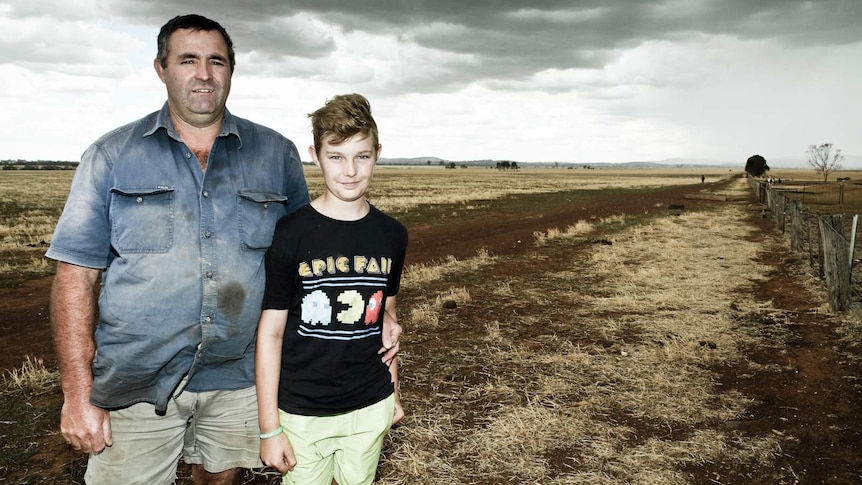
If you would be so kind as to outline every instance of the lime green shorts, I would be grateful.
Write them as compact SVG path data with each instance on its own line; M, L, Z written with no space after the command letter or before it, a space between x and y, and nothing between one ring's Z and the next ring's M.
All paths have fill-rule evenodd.
M167 485L175 482L177 465L181 455L185 463L203 465L205 470L214 473L237 467L248 468L260 467L258 427L256 391L253 386L242 390L202 392L198 393L186 391L170 399L165 416L156 415L153 404L139 403L124 409L110 412L113 440L113 445L90 455L85 480L88 485L115 485L120 484Z
M382 401L358 410L339 415L320 417L295 415L279 411L281 423L292 445L297 461L295 468L284 476L283 485L331 485L333 478L340 484L351 485L371 484L375 477L383 441L391 426L395 405L394 394Z

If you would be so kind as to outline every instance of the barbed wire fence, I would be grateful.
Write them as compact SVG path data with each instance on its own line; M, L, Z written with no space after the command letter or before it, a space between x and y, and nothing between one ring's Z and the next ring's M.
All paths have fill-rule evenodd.
M749 184L766 208L764 215L773 218L782 233L789 234L791 250L806 257L809 265L819 278L824 281L829 294L830 306L834 311L849 310L853 301L858 301L862 292L862 264L855 264L858 214L848 218L831 210L816 209L810 206L843 206L848 195L862 195L862 187L847 184L840 182L809 182L800 183L749 177Z

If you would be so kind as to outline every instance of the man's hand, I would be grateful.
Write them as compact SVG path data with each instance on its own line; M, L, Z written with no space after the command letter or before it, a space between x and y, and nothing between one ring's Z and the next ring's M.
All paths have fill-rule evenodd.
M77 403L65 401L61 411L61 420L60 429L65 440L71 445L73 449L87 453L98 452L112 445L112 434L109 413L105 410L92 405L88 402L81 402Z
M382 359L385 364L391 365L392 361L396 356L399 350L399 339L403 329L389 313L385 313L384 317L382 333L382 341L383 345L377 354L383 354Z
M384 310L382 330L382 346L377 354L383 354L382 361L390 367L399 350L399 338L402 332L402 327L397 323L396 302L396 296L391 296L386 298L384 306Z

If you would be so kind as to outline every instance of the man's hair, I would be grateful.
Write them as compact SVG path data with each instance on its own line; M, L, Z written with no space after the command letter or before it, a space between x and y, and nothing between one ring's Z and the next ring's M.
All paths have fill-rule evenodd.
M157 58L163 67L167 67L168 52L170 36L176 31L182 29L189 29L195 31L216 31L220 33L225 41L228 51L228 59L232 73L235 67L235 54L232 41L229 35L226 31L218 22L196 14L190 14L175 17L163 25L157 37Z
M339 144L353 136L359 134L370 137L376 152L379 141L377 125L372 115L370 103L364 96L357 94L338 95L327 101L323 107L308 115L311 119L315 150L319 153L324 140L331 137L330 142L334 144Z

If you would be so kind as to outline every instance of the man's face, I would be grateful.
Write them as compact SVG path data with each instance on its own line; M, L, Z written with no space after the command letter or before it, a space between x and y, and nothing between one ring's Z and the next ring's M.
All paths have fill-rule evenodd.
M230 88L232 74L229 62L227 45L218 31L181 29L174 32L169 38L167 62L164 68L157 59L154 63L157 73L167 87L169 107L172 115L181 121L198 128L206 127L221 120Z

